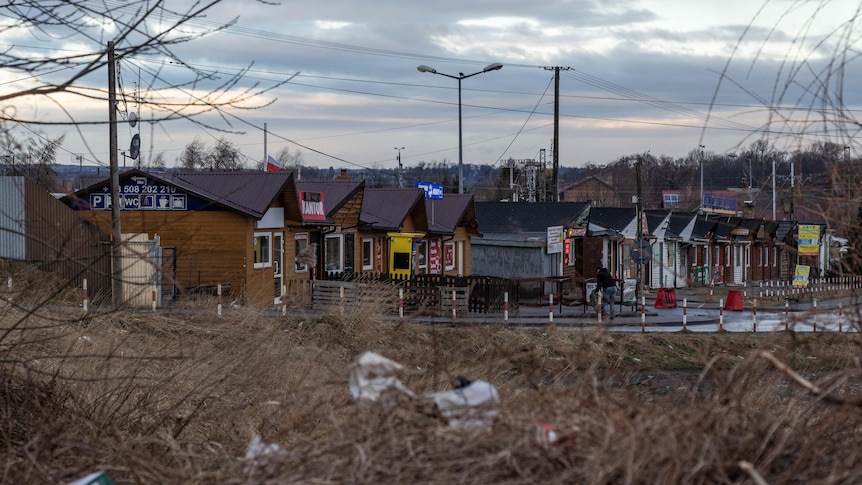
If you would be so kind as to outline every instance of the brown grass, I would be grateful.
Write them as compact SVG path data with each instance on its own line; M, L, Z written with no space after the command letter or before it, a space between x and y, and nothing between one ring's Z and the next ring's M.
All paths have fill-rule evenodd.
M623 334L550 328L517 330L483 327L452 328L384 321L370 308L350 314L263 316L259 308L227 309L221 319L209 308L168 313L130 312L81 315L79 310L39 309L31 315L7 305L0 310L0 339L3 483L64 483L103 468L119 483L753 483L759 475L768 483L862 483L862 414L859 406L860 340L857 334ZM347 381L352 362L365 350L375 351L412 369L402 377L407 387L419 394L447 389L457 374L488 381L497 386L502 398L500 414L491 430L455 430L407 402L389 411L352 402ZM757 354L764 349L823 387L826 394L855 402L837 406L809 393ZM255 433L282 450L254 465L242 459ZM546 421L563 437L578 428L571 440L545 450L535 443L538 422Z

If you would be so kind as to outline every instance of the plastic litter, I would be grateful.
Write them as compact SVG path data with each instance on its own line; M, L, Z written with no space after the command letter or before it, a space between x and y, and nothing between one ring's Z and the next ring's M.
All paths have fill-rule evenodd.
M394 374L405 371L405 366L372 352L365 352L358 359L350 376L350 390L354 399L363 403L375 403L384 407L393 405L391 399L383 398L393 394L417 401L417 409L425 409L444 418L450 427L461 429L465 428L490 426L497 415L500 398L497 390L492 384L479 380L472 381L464 377L459 376L453 389L417 396L405 386Z
M67 485L115 485L115 483L111 476L105 471L99 471L86 476L80 479L68 483Z
M355 364L349 380L350 391L354 399L360 402L378 402L382 395L390 392L401 393L412 398L416 396L410 390L406 388L400 380L392 374L403 372L405 367L398 363L372 352L364 352Z
M456 389L438 392L427 396L433 399L435 407L448 422L449 426L460 429L474 427L488 426L498 414L497 406L500 402L499 394L492 384L481 380L471 381L459 376L459 385Z
M536 431L535 443L538 448L548 452L549 456L559 458L573 452L577 443L577 436L579 429L577 426L573 426L569 434L559 435L553 428L551 424L545 421L540 421L537 426Z
M244 468L244 473L249 473L258 468L265 468L272 458L280 457L283 455L283 451L279 445L274 443L265 443L259 434L255 434L249 443L245 456L246 465Z

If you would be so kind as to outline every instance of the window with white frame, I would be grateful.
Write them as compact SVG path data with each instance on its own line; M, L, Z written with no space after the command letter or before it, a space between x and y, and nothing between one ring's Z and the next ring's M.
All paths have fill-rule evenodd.
M778 248L776 247L773 248L773 253L772 266L774 267L778 266Z
M664 208L679 208L679 193L663 193L664 204Z
M255 232L253 237L254 257L254 268L264 268L272 266L272 234L267 232Z
M418 240L415 245L416 250L417 266L417 274L427 274L428 270L428 261L427 257L428 249L428 242L425 240Z
M342 255L343 253L343 235L339 234L331 234L326 236L325 241L325 267L327 272L339 272L343 271Z
M295 236L295 256L296 260L295 265L295 273L301 273L308 272L309 267L303 258L300 257L302 252L308 248L308 241L309 237L308 233L297 233Z
M456 247L455 242L446 242L444 246L444 269L447 271L451 271L455 269L455 257Z
M362 238L362 271L369 271L373 270L374 257L373 248L373 239L369 238Z

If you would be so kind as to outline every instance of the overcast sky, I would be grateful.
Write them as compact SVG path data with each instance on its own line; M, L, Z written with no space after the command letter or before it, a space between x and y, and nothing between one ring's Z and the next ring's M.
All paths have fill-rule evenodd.
M834 124L836 98L848 109L859 108L858 70L858 33L853 31L860 4L856 1L645 0L585 1L438 0L431 2L331 0L286 0L275 6L229 0L207 15L206 23L239 19L233 27L175 49L187 64L199 68L229 71L254 63L245 86L294 78L261 102L275 101L261 110L231 110L230 127L242 135L205 130L185 121L140 124L138 128L121 127L118 145L126 151L133 133L141 131L143 160L162 152L171 167L187 143L196 138L210 145L225 135L253 161L264 159L264 123L268 153L275 154L285 147L302 152L307 166L394 169L398 146L405 167L421 162L458 162L458 80L416 70L421 63L451 75L474 73L495 62L505 67L462 80L464 163L497 164L509 158L536 159L543 148L550 163L552 153L554 85L552 67L560 66L560 165L602 164L640 152L682 158L702 144L713 153L734 153L762 136L781 149L793 149L821 139L852 145L853 126ZM76 129L49 126L36 128L48 136L67 135L57 161L70 164L78 153L90 164L108 165L108 145L105 126L81 128L93 151L88 151ZM147 72L154 59L125 59L121 64L121 82L126 100L133 99L140 72ZM63 118L55 102L31 99L15 104L20 117L43 120ZM66 108L80 120L103 121L108 117L104 104L67 100ZM128 108L147 120L148 109L131 104ZM22 43L24 38L0 37L0 44ZM81 39L66 39L53 45L69 45ZM848 53L841 66L831 60ZM85 82L106 83L105 79L89 78ZM2 73L4 83L18 78ZM853 110L842 114L855 119Z

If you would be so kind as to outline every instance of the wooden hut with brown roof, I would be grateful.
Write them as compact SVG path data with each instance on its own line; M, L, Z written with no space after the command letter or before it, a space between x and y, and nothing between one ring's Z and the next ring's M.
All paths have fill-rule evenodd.
M408 277L415 272L419 264L413 243L421 242L428 232L428 219L426 215L423 190L419 188L379 188L366 190L363 197L358 230L361 245L360 260L362 271L386 273L396 277Z
M294 270L298 279L317 279L324 272L353 273L356 269L356 235L365 187L364 181L344 179L345 180L323 180L297 181L296 186L298 207L300 211L291 222L296 255L305 252L313 259L296 261Z
M273 305L281 302L284 285L284 261L293 259L292 245L287 252L283 243L289 217L298 217L297 198L292 172L229 171L183 172L167 176L130 169L119 176L120 210L121 227L124 234L145 234L151 239L158 235L161 246L176 248L174 274L161 276L173 280L181 291L223 285L230 298L263 305ZM61 200L106 232L111 232L111 202L109 182L106 178L65 197Z
M423 246L417 247L417 257L427 261L427 268L420 264L418 268L421 275L424 269L429 274L443 274L451 276L471 275L471 251L470 238L480 235L473 195L466 194L446 194L440 199L425 199L425 210L428 221L428 232Z

